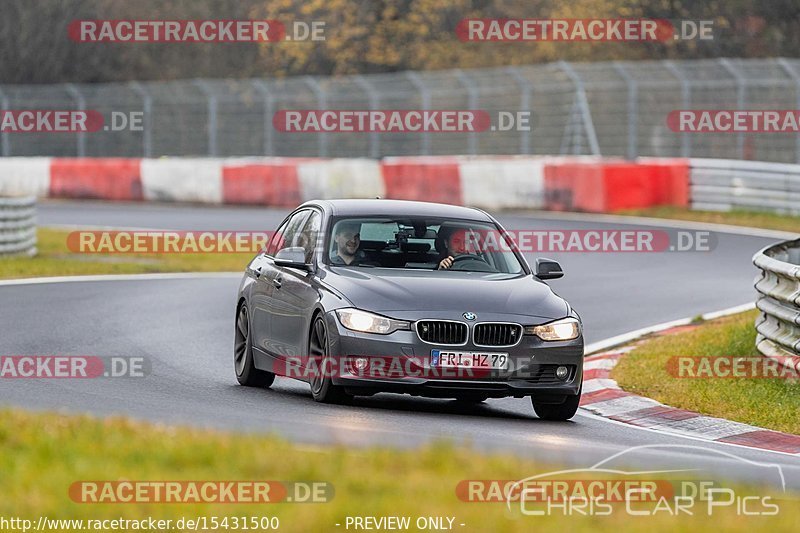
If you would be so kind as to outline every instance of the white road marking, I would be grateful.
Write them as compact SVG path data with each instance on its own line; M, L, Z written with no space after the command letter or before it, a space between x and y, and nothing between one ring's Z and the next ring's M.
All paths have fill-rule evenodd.
M72 276L27 278L4 280L0 280L0 286L30 285L43 284L81 282L124 281L174 280L187 279L214 279L241 278L244 272L186 272L184 273L165 273L143 274L101 275Z

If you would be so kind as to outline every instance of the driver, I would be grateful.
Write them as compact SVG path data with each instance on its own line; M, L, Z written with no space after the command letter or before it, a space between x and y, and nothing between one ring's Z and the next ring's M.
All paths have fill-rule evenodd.
M356 266L366 258L364 252L358 249L360 245L360 236L361 226L360 222L344 221L337 224L334 233L334 240L336 247L336 254L331 256L331 264L336 265L349 265Z
M451 268L457 256L470 253L467 245L466 238L467 229L449 226L443 226L440 227L437 237L442 246L436 248L442 248L439 259L437 269L447 269Z

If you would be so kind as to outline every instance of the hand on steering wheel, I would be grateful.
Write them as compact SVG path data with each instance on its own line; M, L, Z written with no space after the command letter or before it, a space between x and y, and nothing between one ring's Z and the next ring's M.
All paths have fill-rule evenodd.
M452 266L454 262L454 258L451 256L449 256L444 259L438 264L437 269L448 269Z
M461 270L460 268L455 268L456 263L465 264L466 261L478 261L488 266L488 264L484 258L475 254L466 253L458 255L454 258L453 256L449 256L441 261L439 264L438 269L449 269L451 268Z

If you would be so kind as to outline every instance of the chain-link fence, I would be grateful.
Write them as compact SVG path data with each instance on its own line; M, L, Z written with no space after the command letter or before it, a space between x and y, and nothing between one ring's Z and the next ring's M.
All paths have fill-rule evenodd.
M598 154L631 158L638 156L681 156L748 159L800 163L800 135L787 133L675 133L666 125L669 112L682 109L800 109L800 59L716 59L712 60L564 63L486 69L391 73L323 78L310 76L281 79L212 80L40 86L0 86L1 109L71 109L100 111L109 125L110 114L142 113L142 128L86 133L15 133L4 130L0 137L0 153L5 156L51 155L56 156L274 156L377 157L397 155L492 154ZM499 111L530 111L530 130L488 131L476 133L417 132L413 133L284 133L273 128L272 119L276 111L285 109L416 110L481 109L495 117Z

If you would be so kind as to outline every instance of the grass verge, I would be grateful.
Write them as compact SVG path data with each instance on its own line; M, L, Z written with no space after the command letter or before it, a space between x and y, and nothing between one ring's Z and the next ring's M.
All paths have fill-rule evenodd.
M0 257L0 279L26 278L32 277L113 274L130 274L176 272L207 272L242 271L255 253L244 253L130 254L80 254L71 252L67 246L68 231L43 228L39 228L37 233L38 237L38 255L34 257Z
M649 517L629 516L621 503L610 516L565 516L558 512L550 516L524 516L507 510L504 503L467 503L456 498L455 487L461 479L490 479L513 480L554 470L553 466L509 456L480 454L440 442L417 450L368 449L350 450L339 446L319 449L294 445L276 437L250 436L160 426L116 418L100 420L83 416L0 410L0 517L20 517L37 521L39 516L57 519L89 519L138 518L173 519L204 516L279 517L282 531L343 531L346 516L444 516L455 517L454 530L468 531L563 530L567 520L571 531L693 531L699 528L720 530L769 529L776 531L792 531L800 517L798 502L781 493L779 514L769 517L738 516L734 505L707 515L703 503L694 515L670 516L666 511ZM336 495L330 503L220 504L78 504L68 498L68 487L77 480L313 480L333 482Z
M612 376L625 390L646 396L668 405L788 433L800 434L800 419L796 416L800 411L800 383L784 379L709 378L674 378L667 370L668 363L673 356L760 356L755 347L755 333L754 323L758 312L750 311L706 323L696 329L646 340L622 359L612 372Z
M613 214L648 217L723 224L776 230L800 233L800 216L781 215L765 212L737 210L729 212L703 211L696 211L685 208L661 206L649 208L624 210L618 211Z

